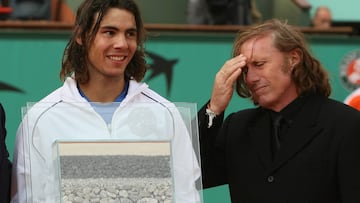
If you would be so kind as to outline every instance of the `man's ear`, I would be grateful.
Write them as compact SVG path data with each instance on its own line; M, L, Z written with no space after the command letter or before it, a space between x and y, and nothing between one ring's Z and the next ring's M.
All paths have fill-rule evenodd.
M76 43L80 45L83 45L82 40L80 33L81 33L80 30L80 28L77 28L76 31L76 36L75 40L76 38Z
M301 55L303 55L300 49L298 48L296 48L292 50L289 53L289 63L291 68L293 68L297 66L300 62L303 56Z
M76 38L76 40L77 44L82 45L82 40L80 36L78 35Z

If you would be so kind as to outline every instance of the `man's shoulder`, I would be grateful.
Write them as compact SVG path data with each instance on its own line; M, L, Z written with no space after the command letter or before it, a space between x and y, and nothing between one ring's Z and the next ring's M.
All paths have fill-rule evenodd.
M265 110L259 107L257 108L255 108L243 109L233 113L229 114L228 119L235 120L251 120L255 117L261 115L264 111Z
M239 116L250 115L248 116L252 115L255 115L259 113L264 112L264 111L265 110L260 107L256 108L253 108L243 109L236 112L234 112L234 114Z
M320 107L322 113L320 114L323 115L328 119L333 118L331 119L343 120L343 119L347 120L353 118L358 120L359 118L360 120L360 111L344 103L337 100L331 98L327 98L326 100L325 98ZM332 115L334 116L329 117L327 116Z
M55 104L60 102L61 101L60 92L60 87L38 101L28 101L22 108L23 112L27 114L35 115L40 114L46 109L47 109Z
M155 91L149 88L146 88L141 91L141 95L145 96L144 97L156 102L165 103L165 104L168 103L173 103Z

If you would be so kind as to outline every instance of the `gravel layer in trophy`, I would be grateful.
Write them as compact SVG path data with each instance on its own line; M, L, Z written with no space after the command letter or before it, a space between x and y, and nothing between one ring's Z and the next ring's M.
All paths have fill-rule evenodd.
M87 178L125 178L166 178L171 177L170 162L170 156L148 156L126 155L117 155L115 156L61 156L60 160L61 166L61 177L66 179L73 178L78 178L82 179Z
M117 155L115 156L61 156L60 160L61 168L62 202L65 203L172 203L172 185L170 165L170 156L148 156L126 155Z
M171 181L169 178L165 179L137 179L129 178L131 179L124 178L126 179L62 179L62 195L63 203L172 203L172 194Z

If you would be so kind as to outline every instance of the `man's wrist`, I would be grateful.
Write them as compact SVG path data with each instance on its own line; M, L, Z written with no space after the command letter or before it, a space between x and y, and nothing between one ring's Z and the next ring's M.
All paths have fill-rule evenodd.
M211 111L210 104L208 104L206 110L206 114L208 117L208 128L211 128L213 124L213 122L214 118L218 115L212 110Z

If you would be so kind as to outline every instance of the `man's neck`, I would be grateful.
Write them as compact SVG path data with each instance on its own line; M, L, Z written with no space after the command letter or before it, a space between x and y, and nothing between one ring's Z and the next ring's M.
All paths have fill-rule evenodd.
M125 80L118 81L114 81L108 80L110 81L100 82L91 82L91 81L85 84L79 84L79 87L81 90L85 95L91 102L101 102L103 103L114 102L116 99L122 92L125 86Z

